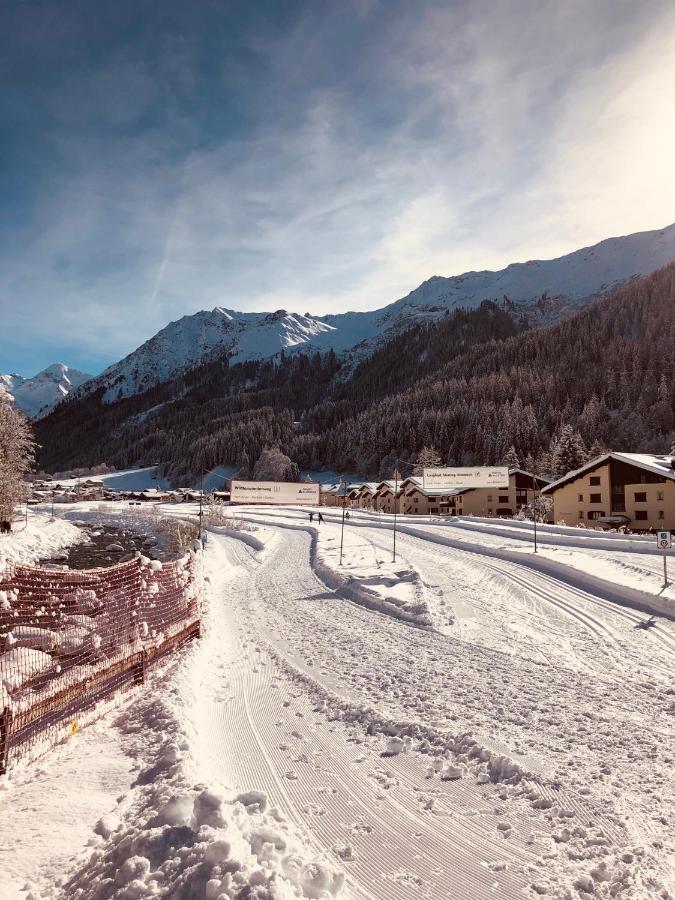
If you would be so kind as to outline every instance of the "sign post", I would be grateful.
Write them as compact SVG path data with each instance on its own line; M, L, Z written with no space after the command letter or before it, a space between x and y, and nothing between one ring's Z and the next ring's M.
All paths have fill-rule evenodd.
M301 483L231 480L230 503L281 505L309 505L316 506L320 504L320 487L318 483Z
M672 549L672 539L669 531L659 531L657 534L657 546L663 553L664 581L664 586L668 586L667 569L667 550Z
M486 488L505 489L509 487L509 469L505 466L496 466L492 467L457 467L423 468L423 484L426 489L433 488L451 489L472 488Z

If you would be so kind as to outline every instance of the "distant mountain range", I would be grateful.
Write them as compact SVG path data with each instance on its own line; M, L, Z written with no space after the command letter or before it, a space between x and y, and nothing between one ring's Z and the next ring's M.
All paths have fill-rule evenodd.
M5 391L18 408L35 420L46 415L72 391L91 379L91 375L69 367L62 363L55 363L31 378L25 378L16 374L0 375L0 391Z
M514 317L526 318L530 325L547 324L583 307L611 289L639 275L646 275L675 259L675 223L667 228L614 238L555 259L512 264L500 271L469 272L459 276L430 278L405 297L377 310L318 316L277 311L272 313L242 312L221 307L187 316L167 325L152 338L76 392L81 397L103 388L103 402L110 402L142 392L204 362L226 355L232 363L269 358L283 352L332 350L340 356L350 355L356 363L374 351L377 347L416 324L435 321L457 308L475 309L485 299L506 304Z

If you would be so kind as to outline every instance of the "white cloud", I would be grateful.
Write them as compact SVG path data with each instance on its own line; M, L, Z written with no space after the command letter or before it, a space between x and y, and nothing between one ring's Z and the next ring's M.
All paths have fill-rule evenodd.
M622 0L613 3L481 2L458 7L432 6L390 14L383 5L356 3L352 21L342 6L322 16L311 10L284 39L250 44L266 63L265 80L246 94L252 129L185 144L191 123L182 121L104 140L71 138L54 142L56 158L69 164L47 184L31 229L16 232L3 253L6 292L0 295L6 339L16 342L79 343L105 363L129 351L173 318L217 304L250 309L288 308L319 313L380 306L403 295L433 274L452 274L474 268L498 268L516 260L557 255L611 235L663 226L673 219L675 192L670 151L675 133L670 90L675 80L674 20L668 4L657 2L644 9ZM115 60L124 82L139 89L128 116L136 120L158 96L145 71ZM369 28L366 51L348 57L349 31ZM108 64L93 79L106 94L111 76ZM132 121L113 104L111 115L117 124ZM173 68L189 66L187 50ZM171 75L189 85L191 73ZM81 93L92 103L91 85ZM214 98L213 118L221 114Z

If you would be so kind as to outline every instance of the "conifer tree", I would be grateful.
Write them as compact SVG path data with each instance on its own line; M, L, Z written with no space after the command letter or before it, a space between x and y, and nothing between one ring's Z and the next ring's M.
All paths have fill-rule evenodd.
M26 496L25 480L32 467L34 456L34 441L31 427L25 417L12 406L6 393L0 391L0 519L11 520L15 505Z
M581 436L570 424L562 426L553 447L551 463L555 477L561 477L567 473L581 467L588 460L588 452Z
M435 468L441 466L441 458L439 454L433 446L424 446L417 455L413 470L413 475L418 476L422 476L424 468Z
M516 468L520 468L520 462L517 454L515 449L512 444L504 455L502 459L502 464L510 469Z

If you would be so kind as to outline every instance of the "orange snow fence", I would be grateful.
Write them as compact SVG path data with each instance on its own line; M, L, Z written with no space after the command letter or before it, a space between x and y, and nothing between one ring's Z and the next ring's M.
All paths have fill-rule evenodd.
M101 714L115 694L143 681L149 667L200 633L200 603L202 591L201 552L192 550L179 560L161 563L141 556L112 567L80 571L47 569L22 565L11 566L0 578L0 775L7 771L9 761L34 758L53 745L77 733L82 722Z

